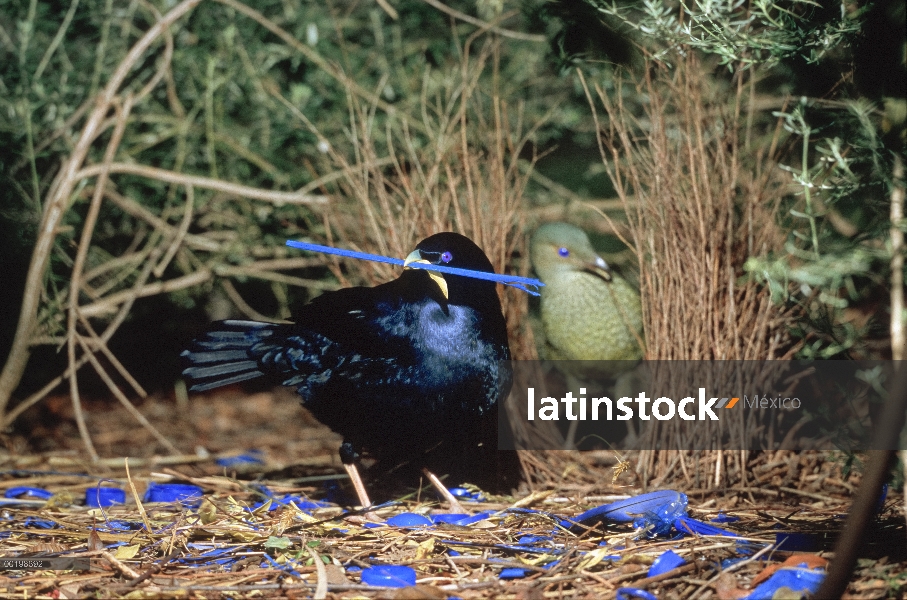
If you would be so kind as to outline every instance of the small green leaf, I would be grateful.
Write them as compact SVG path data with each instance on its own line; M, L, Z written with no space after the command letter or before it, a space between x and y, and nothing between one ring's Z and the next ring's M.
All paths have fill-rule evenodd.
M272 548L284 550L290 547L292 543L290 539L286 537L280 537L270 536L264 544L264 548Z

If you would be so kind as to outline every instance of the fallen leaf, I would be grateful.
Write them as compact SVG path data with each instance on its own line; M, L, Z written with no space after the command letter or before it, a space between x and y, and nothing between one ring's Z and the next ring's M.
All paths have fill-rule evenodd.
M120 546L116 548L114 555L115 558L119 560L125 560L133 558L138 554L140 547L139 545L128 545L126 546Z

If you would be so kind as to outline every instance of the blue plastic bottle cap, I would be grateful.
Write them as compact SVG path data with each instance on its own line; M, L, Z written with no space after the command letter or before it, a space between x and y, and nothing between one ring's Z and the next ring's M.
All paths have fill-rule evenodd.
M200 499L203 494L203 489L195 485L185 484L161 484L151 483L148 488L143 498L143 502L161 502L165 503L178 502L186 502L191 503Z
M33 498L46 500L51 498L54 493L41 488L25 486L16 486L8 489L5 493L5 498L17 498L24 497L24 499Z
M685 559L680 556L671 550L667 550L656 559L651 566L647 574L647 577L653 577L670 571L686 563Z
M85 495L85 499L86 505L95 508L106 507L115 504L124 504L126 495L124 490L118 488L106 487L91 487L86 490Z
M387 525L397 527L416 527L429 526L433 525L432 520L420 514L412 513L401 513L389 518L386 522Z
M516 579L525 577L527 572L525 569L519 568L504 568L501 572L499 576L500 579Z
M363 584L369 585L391 587L407 587L416 585L416 574L415 570L407 566L393 565L381 565L367 568L362 570L361 575L361 579Z

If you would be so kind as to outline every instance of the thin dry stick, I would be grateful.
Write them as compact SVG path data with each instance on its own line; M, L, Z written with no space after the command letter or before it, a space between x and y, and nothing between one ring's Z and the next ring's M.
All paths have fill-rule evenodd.
M92 236L103 198L103 190L106 184L108 173L106 169L102 169L98 176L97 184L84 222L82 234L72 271L69 300L67 338L68 363L72 365L76 363L77 324L78 320L79 292L81 285L81 279ZM105 152L103 167L110 164L118 148L124 132L133 103L132 95L128 95L122 105L116 107L117 123L110 141ZM80 394L78 388L77 373L74 369L70 375L70 390L75 417L80 434L87 449L93 460L97 460L99 457L90 438L82 411Z
M297 192L283 192L250 187L213 178L185 174L149 166L125 163L111 163L106 169L104 165L95 165L84 167L73 175L76 181L98 175L103 171L112 174L128 174L137 175L161 181L183 185L187 187L193 186L208 189L251 199L268 201L278 205L290 204L295 205L308 205L315 206L327 204L329 200L326 196L309 194Z

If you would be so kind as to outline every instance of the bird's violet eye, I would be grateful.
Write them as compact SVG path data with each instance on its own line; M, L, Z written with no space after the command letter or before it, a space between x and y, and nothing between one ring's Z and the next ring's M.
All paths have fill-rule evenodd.
M561 257L565 257L569 256L569 251L566 247L563 247L559 248L558 253Z
M447 251L446 251L441 254L441 259L444 263L448 263L452 260L453 256L451 252Z

